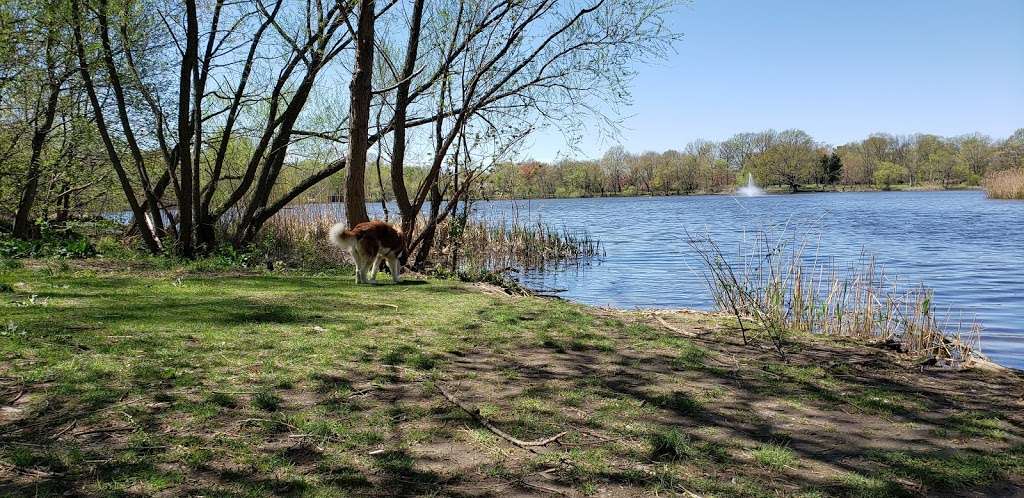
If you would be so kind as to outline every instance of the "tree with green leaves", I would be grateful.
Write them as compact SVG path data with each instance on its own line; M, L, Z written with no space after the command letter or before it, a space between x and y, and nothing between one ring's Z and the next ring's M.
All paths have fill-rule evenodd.
M827 185L835 185L842 178L843 168L842 158L834 150L831 153L822 155L820 159L820 170L823 183Z
M887 161L883 161L878 164L873 173L874 182L877 187L883 190L890 190L892 185L900 183L905 179L908 174L907 169L900 165Z
M757 154L751 158L753 170L760 173L760 177L770 184L776 184L788 186L792 192L797 192L802 184L810 183L815 175L819 162L818 145L810 135L803 131L794 129L781 132L774 136L771 144L763 153Z

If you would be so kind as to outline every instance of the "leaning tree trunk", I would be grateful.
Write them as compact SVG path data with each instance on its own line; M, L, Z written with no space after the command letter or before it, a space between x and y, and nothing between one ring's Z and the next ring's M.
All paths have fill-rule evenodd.
M439 221L441 205L443 201L443 197L436 181L430 188L431 201L430 210L430 218L424 231L420 238L420 242L412 267L415 271L422 271L426 266L427 259L433 247L438 221Z
M34 205L38 191L42 150L54 119L56 107L58 92L54 90L48 100L44 122L40 128L36 129L33 135L31 146L31 153L26 184L17 208L14 225L14 236L25 239L33 238L31 217L31 212Z
M401 227L403 233L408 234L404 244L411 242L410 238L414 230L417 211L412 205L405 183L404 166L406 147L406 124L407 112L410 101L409 95L416 64L424 4L424 0L415 0L410 27L405 59L395 97L393 147L391 162L391 181L396 203L399 209L402 222Z
M24 239L31 239L33 235L31 215L37 196L41 171L40 163L43 149L54 122L59 98L61 84L53 73L54 62L52 52L54 40L52 34L47 38L46 55L49 75L48 88L49 93L44 111L42 123L34 129L31 145L31 151L26 183L17 207L13 230L15 236Z
M146 222L147 214L143 206L139 203L129 177L108 129L103 113L104 108L100 101L90 72L85 50L85 43L82 31L82 16L79 0L71 0L72 30L76 57L78 61L78 70L90 104L94 113L94 121L101 138L108 157L115 172L126 199L136 221L136 225L144 243L149 251L154 254L160 254L164 249L150 223Z
M374 36L375 4L374 0L360 0L359 5L358 31L356 37L355 67L350 85L350 118L348 153L348 169L345 186L345 204L347 220L350 227L369 220L365 204L365 167L369 142L369 118L372 93L372 79L374 48Z

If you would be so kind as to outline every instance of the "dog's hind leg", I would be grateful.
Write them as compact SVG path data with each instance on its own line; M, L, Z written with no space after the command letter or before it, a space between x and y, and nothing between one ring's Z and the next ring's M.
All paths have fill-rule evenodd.
M356 267L356 284L362 284L367 282L366 275L367 265L366 258L361 254L353 250L352 256Z
M400 283L401 281L400 275L401 269L399 262L398 256L394 254L390 254L388 257L388 265L391 271L393 280L396 283Z

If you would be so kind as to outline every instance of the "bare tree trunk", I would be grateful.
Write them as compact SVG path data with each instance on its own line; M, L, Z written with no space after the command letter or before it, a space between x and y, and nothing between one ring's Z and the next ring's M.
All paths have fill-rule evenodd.
M136 220L136 224L144 243L149 251L155 254L162 252L162 247L150 224L146 222L146 213L143 206L139 203L118 152L110 136L103 113L103 107L98 97L91 74L89 73L84 41L81 28L81 10L78 0L71 0L72 26L76 54L79 64L79 72L94 114L95 123L103 142L112 166L115 171L130 208Z
M391 180L395 199L401 215L403 233L411 235L414 228L416 213L410 202L404 178L404 163L406 147L406 121L408 107L410 103L409 94L416 63L422 20L424 0L415 0L410 27L409 37L400 81L397 88L394 115L394 141L391 165ZM410 242L406 237L406 243Z
M196 193L195 186L198 176L193 173L199 171L199 164L192 164L192 158L188 144L191 140L191 100L193 71L197 63L199 36L196 4L195 0L185 0L186 20L185 48L181 64L179 79L178 125L180 186L178 193L178 217L179 249L183 256L192 257L194 253L193 242L193 216L195 212L193 197Z
M216 38L212 33L217 32L224 0L217 0L210 26L211 35L207 38L207 43L201 63L197 62L194 66L193 113L193 162L195 170L192 194L192 199L197 242L203 252L209 252L216 244L214 226L214 222L209 212L209 203L204 200L204 192L200 185L200 165L203 147L203 97L206 92L206 86L210 73L210 68L214 54ZM216 182L218 178L210 178L209 182ZM213 187L208 188L212 194Z
M430 216L430 221L420 237L420 242L412 267L415 271L421 271L425 268L427 259L433 247L436 230L440 215L440 209L443 201L443 197L437 182L435 182L431 185L430 192L431 197Z
M33 237L31 217L31 211L35 203L39 187L40 165L43 148L52 127L56 112L60 90L60 83L51 80L50 87L42 124L35 128L31 143L31 153L26 183L20 200L18 204L14 224L14 236L24 239Z
M360 0L359 5L358 31L356 37L355 67L350 85L350 123L348 151L348 168L345 187L345 203L347 222L352 226L369 220L366 209L364 176L369 140L369 113L372 94L372 80L374 49L375 0Z
M65 184L62 193L59 197L60 206L57 212L55 219L56 223L63 223L69 220L71 216L70 213L71 205L70 201L71 195L74 189L69 188L69 185Z

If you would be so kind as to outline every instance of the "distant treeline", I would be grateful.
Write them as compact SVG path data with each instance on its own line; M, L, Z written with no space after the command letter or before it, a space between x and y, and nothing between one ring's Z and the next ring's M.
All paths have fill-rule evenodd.
M722 142L698 140L687 144L683 149L659 152L630 153L621 146L612 147L598 160L563 160L553 163L534 161L498 163L481 183L481 196L492 198L575 197L621 195L667 195L731 191L751 174L760 186L777 186L793 191L809 187L890 188L898 183L912 187L944 188L979 185L986 173L1017 167L1024 163L1024 131L1022 127L1007 139L995 139L979 134L950 137L922 134L903 136L879 133L858 141L835 147L817 141L801 130L767 131L738 134Z

